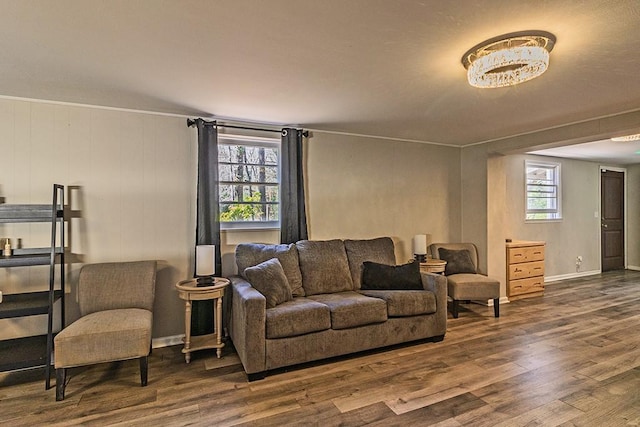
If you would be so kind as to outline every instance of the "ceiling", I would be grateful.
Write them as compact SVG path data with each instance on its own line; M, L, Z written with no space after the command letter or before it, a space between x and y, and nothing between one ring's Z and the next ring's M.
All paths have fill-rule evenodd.
M640 141L618 142L609 139L585 143L540 150L529 151L530 154L542 155L556 157L586 160L600 163L607 166L626 165L636 164L640 163Z
M640 36L640 3L636 0L527 0L506 2L502 0L321 0L55 0L0 0L0 95L145 110L186 115L301 126L305 128L461 146L501 140L640 111ZM471 46L496 35L530 29L552 32L557 39L546 74L518 86L496 89L477 89L468 85L460 57Z

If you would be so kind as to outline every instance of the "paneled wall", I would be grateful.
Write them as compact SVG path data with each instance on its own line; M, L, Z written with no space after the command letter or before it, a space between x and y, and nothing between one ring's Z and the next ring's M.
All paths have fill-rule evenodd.
M74 212L68 228L69 246L72 253L68 270L68 319L76 318L75 285L81 263L154 259L159 261L154 324L155 336L179 334L183 327L183 308L176 296L173 286L176 281L189 276L194 236L195 164L195 132L187 128L185 118L55 104L0 99L0 197L7 203L50 203L53 182L66 185L67 202ZM47 288L48 267L24 268L0 269L0 289L5 293ZM38 225L0 225L0 237L20 238L24 247L47 245L49 236L46 227ZM32 318L0 320L0 338L44 333L37 325L45 322Z
M69 225L70 247L73 254L68 271L68 321L78 316L75 298L77 275L82 263L155 259L159 262L154 323L154 338L183 334L183 305L174 291L175 282L192 276L195 218L196 156L196 131L186 127L186 118L60 104L0 99L0 196L7 203L48 203L51 196L51 186L54 182L66 185L68 200L74 213ZM306 143L307 194L310 237L314 239L347 238L365 238L389 235L396 241L398 262L405 262L412 256L411 237L419 232L432 234L434 241L458 239L460 202L459 149L417 143L316 132ZM224 232L222 236L223 274L228 275L236 272L233 252L239 242L279 242L278 230ZM8 294L23 289L40 289L47 277L47 268L0 269L0 290ZM24 246L47 244L47 227L0 225L0 237L21 238ZM0 320L0 338L43 333L31 319Z

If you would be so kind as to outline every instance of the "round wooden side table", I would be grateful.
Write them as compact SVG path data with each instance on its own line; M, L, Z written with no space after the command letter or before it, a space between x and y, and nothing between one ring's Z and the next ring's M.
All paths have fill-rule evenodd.
M439 274L444 274L447 262L443 260L435 259L432 258L420 263L420 267L421 271Z
M210 286L197 286L196 279L182 280L175 285L178 291L179 297L185 301L185 330L184 347L181 352L185 354L185 359L186 363L190 363L191 357L190 353L194 351L206 349L217 349L217 357L220 358L222 350L225 344L222 341L222 303L225 289L230 283L229 279L216 277ZM214 332L210 334L191 337L191 325L192 301L198 301L201 300L213 300L214 308Z

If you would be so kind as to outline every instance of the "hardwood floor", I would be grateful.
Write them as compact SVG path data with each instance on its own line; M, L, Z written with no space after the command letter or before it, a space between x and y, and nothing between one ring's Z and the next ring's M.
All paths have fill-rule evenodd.
M65 402L55 402L55 389L45 391L41 371L0 374L0 425L239 425L274 426L290 425L355 426L365 425L510 426L640 426L640 272L625 271L548 284L545 296L502 305L500 319L494 319L492 308L474 304L462 306L459 319L450 318L444 342L407 345L312 365L271 375L249 384L236 356L229 347L220 361L214 357L215 351L194 353L191 365L185 365L179 346L154 350L150 359L148 387L140 388L137 360L71 370Z

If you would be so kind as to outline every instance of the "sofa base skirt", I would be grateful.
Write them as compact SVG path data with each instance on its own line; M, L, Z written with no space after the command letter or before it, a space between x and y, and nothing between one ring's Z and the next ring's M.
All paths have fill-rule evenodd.
M266 371L349 354L414 341L429 339L433 341L443 341L446 330L446 322L439 321L437 314L395 318L391 318L384 322L354 328L338 330L327 330L294 337L266 340ZM260 375L264 378L265 372L248 373L251 379L259 379Z

